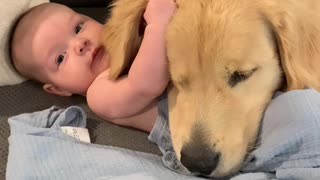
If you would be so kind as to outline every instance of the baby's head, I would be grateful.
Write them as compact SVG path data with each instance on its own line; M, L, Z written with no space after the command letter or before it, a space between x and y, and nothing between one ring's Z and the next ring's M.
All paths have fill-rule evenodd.
M14 65L19 73L28 78L34 80L44 83L43 89L48 92L64 96L68 96L72 94L76 94L85 95L89 87L93 81L100 73L108 68L109 64L108 56L103 47L102 42L100 37L103 29L103 25L88 17L77 13L65 6L53 3L45 3L33 8L20 18L13 32L11 44L11 55Z

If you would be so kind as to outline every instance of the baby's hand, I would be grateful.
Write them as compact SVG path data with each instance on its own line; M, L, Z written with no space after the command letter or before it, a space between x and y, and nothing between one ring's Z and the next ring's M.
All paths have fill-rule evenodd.
M176 6L175 0L149 0L148 4L147 5L146 10L144 14L144 17L148 25L155 24L153 25L157 25L163 28L165 28L169 22L174 12L175 12Z

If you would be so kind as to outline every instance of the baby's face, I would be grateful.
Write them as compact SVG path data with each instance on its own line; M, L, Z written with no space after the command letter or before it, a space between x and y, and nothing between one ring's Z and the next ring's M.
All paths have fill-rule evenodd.
M66 7L61 5L54 5L51 7L46 9L44 13L42 13L43 19L36 27L29 27L31 28L35 28L35 32L31 34L29 45L27 42L25 49L20 49L21 53L28 50L33 52L25 53L31 56L29 59L41 66L41 75L44 75L47 82L56 86L61 89L68 91L72 93L85 95L87 90L94 79L103 71L109 67L108 55L103 48L100 36L101 36L103 25L85 16L81 15Z

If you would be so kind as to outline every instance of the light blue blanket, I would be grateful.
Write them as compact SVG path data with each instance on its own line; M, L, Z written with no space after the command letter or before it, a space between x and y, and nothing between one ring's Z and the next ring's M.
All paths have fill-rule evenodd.
M63 133L60 126L86 127L86 115L81 108L73 106L66 109L61 109L54 107L42 111L16 116L9 119L11 134L9 138L9 152L6 176L6 180L18 180L22 179L33 180L38 179L51 180L65 180L122 179L201 179L197 177L187 176L173 172L164 166L160 156L133 151L115 147L85 143ZM240 174L230 178L234 180L262 180L266 179L311 180L320 180L320 94L313 90L303 90L283 94L274 99L266 112L263 122L260 136L261 140L261 146L250 154Z

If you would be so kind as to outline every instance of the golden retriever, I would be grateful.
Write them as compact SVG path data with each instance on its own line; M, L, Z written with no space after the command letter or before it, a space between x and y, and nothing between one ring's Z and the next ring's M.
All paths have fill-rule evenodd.
M277 89L289 90L310 87L320 90L320 34L320 0L177 0L177 9L168 27L166 36L168 59L172 82L169 88L169 124L174 149L179 160L192 172L212 177L219 177L226 176L238 171L246 155L255 145L260 122L266 107ZM138 50L142 38L139 34L139 29L145 8L148 0L116 0L113 5L111 16L105 25L104 38L105 45L111 56L111 64L112 68L110 78L115 79L129 68L133 58Z

